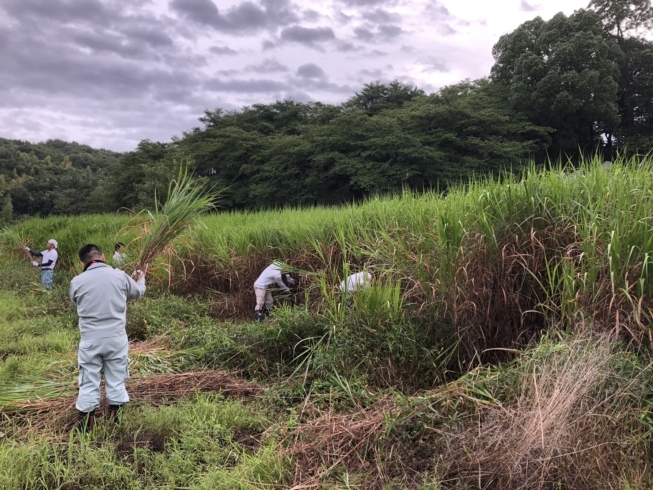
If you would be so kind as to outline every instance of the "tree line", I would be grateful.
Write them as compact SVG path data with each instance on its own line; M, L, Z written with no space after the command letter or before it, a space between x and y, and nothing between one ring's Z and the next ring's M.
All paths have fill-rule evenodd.
M653 26L652 0L592 0L588 7L568 16L560 13L547 22L537 17L500 38L492 50L495 63L488 78L451 85L431 94L399 82L368 84L343 104L301 103L288 100L245 107L238 111L209 110L199 119L202 124L170 142L142 141L135 151L120 155L87 148L67 157L72 164L68 169L60 157L50 156L60 164L50 167L40 149L65 145L61 142L48 142L26 154L20 149L3 162L4 147L20 146L18 142L0 143L0 201L16 215L113 211L121 207L138 208L153 206L157 189L159 199L182 162L191 161L194 174L223 190L222 206L226 209L251 209L350 202L377 193L397 192L404 188L441 189L474 176L518 169L531 160L541 163L561 157L573 159L600 151L609 160L614 152L647 153L653 146L653 43L643 35Z

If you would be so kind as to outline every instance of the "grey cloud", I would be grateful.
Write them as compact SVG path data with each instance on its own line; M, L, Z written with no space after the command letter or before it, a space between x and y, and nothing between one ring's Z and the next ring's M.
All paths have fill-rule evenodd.
M388 0L343 0L343 3L348 6L355 7L361 7L381 5L389 3Z
M260 93L284 90L288 88L286 84L275 80L259 79L253 79L245 80L241 79L223 80L216 79L205 83L203 87L208 90L218 92Z
M248 65L245 69L245 71L251 71L259 73L264 73L285 72L289 70L288 66L283 65L274 59L269 58L264 60L260 63L256 65Z
M226 46L214 46L210 48L209 47L209 51L215 54L222 55L232 56L237 54L237 51L234 50Z
M67 23L78 20L104 20L104 21L115 16L110 10L106 9L103 3L99 0L3 0L1 7L8 13L17 18L36 17Z
M389 12L381 8L376 9L371 11L364 12L362 15L363 18L371 22L378 23L382 23L401 22L401 17L398 13Z
M302 19L310 22L314 22L318 20L321 16L319 13L314 10L310 9L306 9L302 14Z
M451 15L448 9L442 4L437 0L428 4L425 9L425 13L430 19L435 20L443 20L450 19Z
M326 78L326 74L322 68L317 65L312 63L308 63L300 66L297 70L297 76L303 78L309 78L321 79Z
M373 34L370 30L360 27L354 29L354 34L356 38L366 42L370 42L374 40L374 32Z
M213 0L172 0L169 5L172 10L180 14L186 18L197 23L202 24L216 26L221 25L221 20L219 11Z
M437 30L437 32L445 36L447 36L452 35L457 33L457 31L449 25L448 24L444 24L440 26L439 26Z
M338 51L343 52L353 52L361 50L363 48L355 46L353 43L342 41L344 42L339 42L336 48Z
M337 21L341 24L348 24L353 18L353 16L350 16L346 14L341 11L338 11L335 17Z
M387 40L395 38L402 34L405 31L399 27L394 25L380 25L379 28L379 35Z
M149 28L143 28L143 26L132 26L125 28L122 32L129 38L139 40L154 47L168 47L173 45L174 43L170 36L160 30Z
M377 50L374 50L369 53L375 56L387 56L388 54L389 53Z
M306 78L298 77L293 82L296 87L306 90L315 90L339 94L350 94L356 90L348 85L340 85L330 82L326 77L322 78Z
M463 20L459 20L458 23L458 25L466 27L471 26L471 23L469 21Z
M293 90L286 93L286 98L300 103L309 103L315 101L310 95L303 91L299 90Z
M526 0L521 0L520 7L521 10L527 12L532 12L536 11L540 7L529 4Z
M272 49L276 46L273 41L267 40L262 43L262 47L263 51L268 51L266 50Z
M299 19L294 13L288 0L261 0L261 7L250 1L245 1L232 7L222 15L213 0L172 0L169 4L170 9L185 18L199 24L210 26L217 30L234 34L244 34L257 31L266 28L274 28L295 22Z
M367 78L373 78L378 79L382 77L383 77L383 71L379 69L367 70L369 69L363 69L358 72L358 74L363 76Z
M281 31L280 38L283 41L301 43L299 44L311 45L336 39L335 34L331 28L327 27L306 28L298 25L296 25L286 28Z
M406 31L395 25L387 25L385 24L378 26L377 32L373 32L366 28L360 27L354 29L354 36L358 39L365 42L386 42L395 39Z
M419 61L420 64L425 65L423 72L435 71L438 72L449 72L450 68L446 61L438 58L430 57Z
M71 39L79 46L90 49L95 52L107 52L117 54L124 57L131 58L142 58L154 55L154 53L149 53L143 49L142 45L126 42L124 38L107 32L79 32L72 35Z

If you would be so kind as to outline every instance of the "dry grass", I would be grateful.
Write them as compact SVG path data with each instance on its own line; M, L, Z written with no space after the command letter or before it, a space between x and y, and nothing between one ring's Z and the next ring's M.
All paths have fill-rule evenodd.
M205 392L220 392L227 396L238 397L250 396L259 394L262 388L256 383L238 378L235 372L224 371L200 371L178 374L172 374L150 375L146 377L130 379L127 383L127 387L132 403L141 403L153 406L157 406L174 403L196 393ZM77 417L74 408L77 396L69 396L51 400L22 404L17 407L0 411L0 416L11 417L15 420L28 426L33 430L40 431L67 426ZM106 401L102 400L101 410L106 409Z
M360 408L355 413L337 414L331 409L327 411L305 410L311 414L306 421L298 425L287 437L288 453L294 460L295 470L292 488L297 490L318 487L326 480L333 477L333 473L343 468L350 474L367 474L366 488L376 488L387 481L385 463L380 461L381 454L380 437L386 432L386 422L401 411L393 402L392 397L384 397L369 408Z
M648 489L651 482L642 479L647 472L647 449L642 441L643 429L637 421L642 399L644 379L650 375L648 368L633 377L622 372L623 355L618 353L614 343L603 337L596 341L582 340L551 346L541 359L532 359L523 372L515 403L480 405L477 417L469 421L466 430L451 434L444 434L449 450L440 457L446 480L457 488L468 488L472 484L484 489L525 489L570 488L579 489L622 488L624 480Z

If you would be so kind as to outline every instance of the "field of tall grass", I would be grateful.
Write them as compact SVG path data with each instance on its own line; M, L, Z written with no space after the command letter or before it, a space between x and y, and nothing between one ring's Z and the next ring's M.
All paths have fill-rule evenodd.
M620 160L607 170L597 161L584 162L580 169L559 167L474 182L443 195L406 193L345 207L212 214L201 219L154 267L147 299L130 305L128 332L132 341L135 400L120 429L99 428L89 439L70 437L66 430L74 394L75 315L66 298L67 281L79 270L75 252L83 243L96 243L109 253L117 240L130 244L135 235L128 214L30 219L0 235L0 310L0 406L5 419L0 424L0 485L9 488L335 488L648 488L653 484L648 463L651 439L651 376L653 265L653 160ZM300 280L290 295L278 295L273 317L262 323L251 322L254 306L253 281L272 260L281 260ZM20 245L43 246L50 237L59 240L60 261L53 294L40 292ZM337 288L347 274L362 270L374 272L375 284L349 298Z

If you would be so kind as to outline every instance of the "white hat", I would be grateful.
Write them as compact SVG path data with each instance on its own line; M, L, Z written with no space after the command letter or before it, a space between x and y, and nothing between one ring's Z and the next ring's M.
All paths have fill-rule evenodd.
M53 244L55 248L55 250L58 246L58 242L54 239L49 239L47 243L49 244Z

